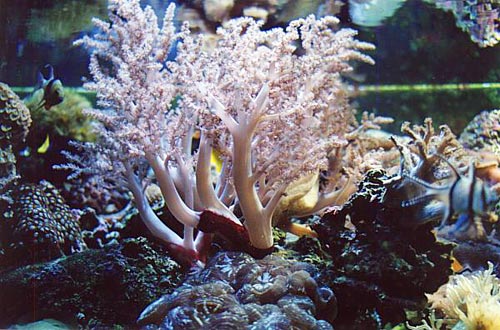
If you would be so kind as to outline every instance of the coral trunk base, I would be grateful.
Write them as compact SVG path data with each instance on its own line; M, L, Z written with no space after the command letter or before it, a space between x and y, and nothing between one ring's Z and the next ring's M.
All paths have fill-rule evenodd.
M200 221L198 225L198 229L206 233L213 233L221 238L228 243L229 246L224 247L228 249L235 249L246 252L257 258L261 258L267 255L273 251L273 247L266 249L258 249L251 245L248 233L245 227L211 210L204 210L200 216Z

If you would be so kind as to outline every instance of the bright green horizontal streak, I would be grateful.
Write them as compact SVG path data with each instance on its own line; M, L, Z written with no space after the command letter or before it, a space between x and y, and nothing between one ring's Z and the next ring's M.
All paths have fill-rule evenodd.
M500 83L460 83L458 84L455 83L451 84L419 84L407 85L403 84L373 85L356 85L351 87L352 92L367 93L381 93L404 92L431 92L471 90L477 90L500 89ZM65 87L65 90L72 91L84 95L91 96L95 96L95 92L86 90L82 87ZM33 91L33 87L11 87L14 92L21 94L28 94Z
M71 91L80 94L88 96L95 96L95 92L86 90L85 88L81 87L68 87L64 86L64 90ZM33 87L11 87L13 86L9 87L16 93L18 94L25 95L29 94L33 92Z
M380 93L403 92L430 92L453 91L477 90L500 89L500 83L452 83L448 84L422 84L406 85L402 84L386 85L361 85L352 87L354 92L367 93Z

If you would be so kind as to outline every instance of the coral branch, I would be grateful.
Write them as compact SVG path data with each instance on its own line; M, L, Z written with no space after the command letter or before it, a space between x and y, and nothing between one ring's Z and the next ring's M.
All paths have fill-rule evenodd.
M98 128L101 135L98 146L86 146L90 153L78 166L100 169L94 173L112 172L117 182L126 184L132 192L145 223L160 239L179 245L198 257L212 235L195 233L206 228L211 233L236 233L255 248L267 251L273 246L272 219L291 183L313 177L315 189L307 189L319 199L318 208L345 197L346 189L335 192L346 179L319 184L320 173L330 181L338 180L344 174L341 157L332 162L332 150L347 147L346 136L356 125L354 114L349 105L340 74L353 70L348 61L355 60L373 63L371 58L359 51L373 49L372 45L355 40L356 31L337 28L338 20L333 17L316 18L312 16L292 21L286 29L263 30L262 23L247 17L230 20L217 31L218 40L213 49L207 50L202 36L191 35L186 23L177 34L174 22L174 4L168 7L160 29L155 12L149 7L141 8L139 0L109 0L109 22L93 20L100 32L92 38L84 37L74 44L89 47L91 53L89 69L93 80L84 86L97 92L98 108L87 111L102 124ZM162 224L146 202L141 188L151 181L150 168L172 215L184 226L183 239ZM214 154L222 164L221 172L212 169L211 159ZM192 140L196 132L202 132L198 150ZM176 60L169 61L170 50L176 46ZM241 209L242 221L232 212ZM331 163L339 164L331 174ZM213 226L227 226L219 230Z

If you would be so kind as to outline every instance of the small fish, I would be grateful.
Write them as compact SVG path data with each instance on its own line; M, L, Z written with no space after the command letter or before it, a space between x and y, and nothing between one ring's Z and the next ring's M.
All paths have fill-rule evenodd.
M436 185L432 184L406 173L401 174L403 178L417 185L424 189L424 193L416 197L401 202L402 208L412 207L418 205L424 205L419 215L423 223L434 219L441 214L440 229L450 223L451 219L454 215L458 216L455 226L455 230L466 230L470 224L474 224L479 231L482 232L482 226L477 219L487 216L497 198L496 194L488 187L486 183L475 175L475 166L471 162L467 175L461 175L453 165L448 160L441 156L438 156L449 165L453 173L448 185Z
M215 149L212 149L210 161L212 166L214 166L215 169L217 173L220 173L222 169L222 162L223 164L221 157L220 152ZM196 130L193 134L193 139L197 141L199 141L201 134L200 130Z
M35 91L41 89L43 90L43 95L42 99L39 104L37 110L43 107L47 110L54 106L63 102L64 98L64 91L62 83L59 79L55 79L53 67L50 65L46 65L44 68L48 69L49 74L46 80L41 72L38 73L38 79L37 83L35 87Z
M452 263L451 268L454 273L458 273L464 270L464 266L454 257L453 256L451 257Z
M222 161L220 153L216 149L212 149L211 156L211 165L213 165L214 166L217 173L220 173L222 170Z
M47 134L46 137L45 141L38 147L37 151L39 154L43 154L47 152L50 146L50 141L49 134Z

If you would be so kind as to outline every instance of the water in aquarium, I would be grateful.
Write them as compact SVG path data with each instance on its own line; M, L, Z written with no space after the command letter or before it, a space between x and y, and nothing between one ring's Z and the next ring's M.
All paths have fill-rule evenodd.
M0 329L273 329L500 330L500 238L498 224L500 197L500 0L195 0L191 1L143 0L0 0Z

